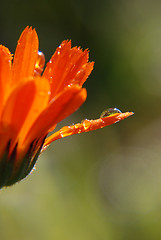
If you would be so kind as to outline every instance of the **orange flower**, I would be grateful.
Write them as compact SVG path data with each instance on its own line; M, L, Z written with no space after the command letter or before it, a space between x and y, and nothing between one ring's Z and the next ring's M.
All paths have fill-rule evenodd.
M45 61L44 55L38 51L38 38L35 29L27 27L20 36L12 64L12 55L8 49L4 46L0 45L0 187L12 185L27 176L31 171L40 152L44 150L51 142L63 137L100 128L114 123L131 115L133 113L121 113L117 111L106 117L104 116L96 120L84 120L82 123L63 128L46 139L48 133L55 129L56 124L74 112L82 105L86 98L86 89L81 87L86 80L93 69L94 62L88 62L88 50L83 51L78 47L71 48L71 41L63 41L54 54L48 64L41 77Z

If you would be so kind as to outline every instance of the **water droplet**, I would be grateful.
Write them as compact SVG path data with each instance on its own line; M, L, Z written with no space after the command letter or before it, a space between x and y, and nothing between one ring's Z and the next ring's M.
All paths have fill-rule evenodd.
M81 125L82 124L87 120L89 119L84 119L81 121Z
M100 117L101 118L102 118L112 115L116 113L122 113L119 109L115 108L108 108L107 110L103 111Z
M45 57L43 53L39 51L38 52L37 61L36 61L34 73L36 75L34 76L41 75L42 72L45 64Z

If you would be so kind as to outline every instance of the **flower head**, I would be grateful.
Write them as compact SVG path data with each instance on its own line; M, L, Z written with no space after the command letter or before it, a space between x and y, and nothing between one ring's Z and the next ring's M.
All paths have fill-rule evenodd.
M27 27L22 33L18 42L14 57L5 46L0 45L0 187L12 185L27 176L31 171L40 152L44 150L51 142L70 135L97 129L114 123L131 115L133 113L124 113L116 112L102 116L96 120L85 120L81 123L75 125L64 127L47 138L48 133L54 130L57 124L75 111L82 105L86 98L86 89L81 87L93 69L94 62L88 62L88 50L83 51L78 47L71 48L71 41L63 41L49 61L44 71L45 58L43 54L38 51L38 37L35 29Z

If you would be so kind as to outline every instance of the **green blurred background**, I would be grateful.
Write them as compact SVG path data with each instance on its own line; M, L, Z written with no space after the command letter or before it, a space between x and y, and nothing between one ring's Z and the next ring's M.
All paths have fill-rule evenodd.
M160 107L161 101L161 1L139 0L134 1L124 0L94 0L72 0L20 1L2 0L0 6L0 42L7 47L14 53L18 38L22 30L28 25L35 27L38 33L40 42L40 50L43 51L48 61L56 48L64 39L72 39L72 45L90 49L90 60L95 62L95 67L85 86L88 91L88 99L80 109L70 117L62 122L58 127L78 122L86 118L90 119L99 117L100 113L108 107L116 107L124 111L134 111L135 115L119 123L100 130L63 139L52 144L39 158L36 169L27 179L12 187L0 191L0 240L38 240L136 240L161 240L161 111Z

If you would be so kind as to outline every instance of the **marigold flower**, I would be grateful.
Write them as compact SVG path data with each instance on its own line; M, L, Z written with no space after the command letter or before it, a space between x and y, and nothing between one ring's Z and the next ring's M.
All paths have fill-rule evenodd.
M51 142L70 135L93 130L112 124L131 115L131 112L123 113L117 112L108 116L104 116L96 120L85 120L81 123L74 125L64 127L47 138L48 133L54 130L57 124L75 111L82 105L86 98L86 89L81 87L86 80L93 69L94 62L88 62L88 50L82 51L79 46L71 48L71 41L63 41L54 54L43 72L45 61L44 55L38 51L38 37L36 31L30 27L26 27L22 33L18 42L14 58L8 49L4 46L0 45L0 188L14 184L24 178L30 173L34 166L38 156Z

